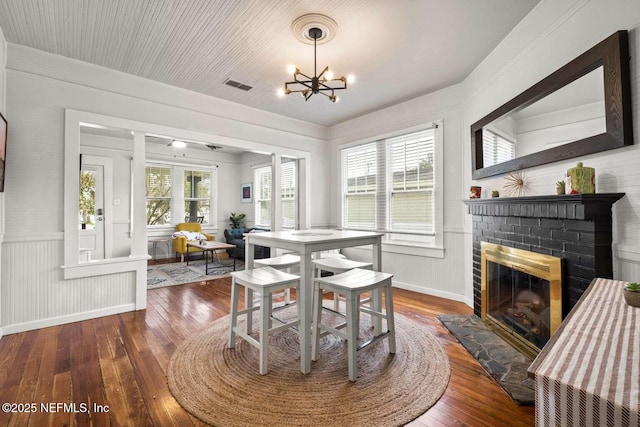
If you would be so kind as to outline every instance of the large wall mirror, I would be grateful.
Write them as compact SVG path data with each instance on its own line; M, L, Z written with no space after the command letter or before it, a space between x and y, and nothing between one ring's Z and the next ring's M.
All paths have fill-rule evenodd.
M621 147L633 144L631 108L631 98L627 31L618 31L611 36L486 116L471 126L472 148L472 178L477 179Z

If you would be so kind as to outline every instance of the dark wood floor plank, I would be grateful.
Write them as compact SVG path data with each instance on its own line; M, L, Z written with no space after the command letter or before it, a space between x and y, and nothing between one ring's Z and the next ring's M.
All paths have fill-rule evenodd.
M127 313L35 331L5 336L0 342L0 399L14 403L22 399L33 399L38 404L45 400L64 403L90 402L109 406L109 414L76 414L65 412L28 416L0 413L0 425L106 425L205 426L202 422L184 411L169 392L166 380L166 371L170 358L183 340L229 313L230 291L230 278L223 278L199 283L155 289L148 292L148 308L143 311ZM462 303L394 288L394 302L396 311L416 321L437 338L449 356L452 373L448 387L441 399L428 411L409 425L414 427L463 426L487 426L504 425L525 427L534 425L533 407L518 407L436 318L441 314L472 314L472 309Z
M66 372L58 373L54 375L52 387L52 403L67 403L71 402L72 392L72 386L71 375L69 371ZM48 424L40 424L43 425L48 425L52 427L57 426L61 426L72 425L72 412L59 411L61 412L50 413L48 417Z
M101 318L96 330L96 335L100 365L104 385L106 401L108 404L111 421L113 425L123 426L132 425L138 426L151 425L149 415L143 400L141 392L135 379L135 374L128 355L121 338L119 329L114 322L114 316ZM112 406L118 410L111 410Z
M11 402L22 403L30 403L35 402L39 404L39 401L35 395L35 391L40 373L40 365L44 351L45 337L47 334L47 329L42 329L34 332L34 340L25 339L19 352L19 357L24 359L24 363L19 363L18 359L14 365L15 375L21 375L21 379L17 391L15 398L10 400ZM13 412L10 418L10 425L16 425L21 426L28 425L28 421L32 414L31 412Z
M134 312L121 315L122 330L127 332L123 334L123 341L129 355L136 379L140 387L145 404L153 424L160 426L174 426L179 427L193 425L188 414L178 404L169 391L163 369L153 355L141 333L144 323L145 312Z
M40 370L34 396L35 396L34 403L38 404L41 403L47 404L53 402L53 387L55 375L55 367L56 363L55 356L57 348L57 342L58 334L55 328L47 328L42 330L43 333L41 337L44 347L41 355ZM30 416L29 424L37 426L47 425L49 418L57 418L61 420L66 417L49 417L48 413L41 407Z

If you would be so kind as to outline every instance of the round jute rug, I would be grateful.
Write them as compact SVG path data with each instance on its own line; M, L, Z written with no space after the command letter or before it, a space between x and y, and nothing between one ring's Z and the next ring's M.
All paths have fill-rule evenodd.
M443 394L449 381L450 367L446 353L436 339L418 324L400 315L395 314L397 350L395 355L389 354L387 340L379 341L358 353L358 376L355 384L348 381L346 343L331 335L322 338L320 342L319 361L312 362L312 371L305 375L301 374L298 336L294 331L286 330L272 335L269 343L268 374L261 377L258 371L258 350L238 337L234 350L228 348L229 315L217 320L209 327L184 341L176 350L170 361L167 372L169 388L177 400L186 410L206 423L219 426L396 426L408 423L428 410ZM366 339L371 333L369 316L362 315L360 339Z

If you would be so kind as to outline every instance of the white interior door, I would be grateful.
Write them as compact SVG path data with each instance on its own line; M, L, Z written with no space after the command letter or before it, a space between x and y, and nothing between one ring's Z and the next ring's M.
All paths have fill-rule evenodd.
M106 182L105 175L110 175L109 170L111 159L97 156L83 156L80 174L80 191L79 214L80 227L79 234L79 247L80 251L79 258L81 262L104 259L110 256L105 248L111 247L107 243L109 238L105 231L110 223L105 207L110 205L107 200L109 192L104 190L110 185Z

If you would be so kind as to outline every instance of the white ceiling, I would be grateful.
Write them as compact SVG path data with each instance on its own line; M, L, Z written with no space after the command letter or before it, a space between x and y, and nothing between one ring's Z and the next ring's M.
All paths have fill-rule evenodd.
M0 0L0 26L7 41L84 61L301 120L328 126L461 82L540 0L531 0L166 0ZM314 95L307 102L298 94L278 99L275 93L290 77L286 72L286 65L294 63L306 74L313 74L313 47L297 40L291 30L291 24L297 17L312 12L328 15L338 23L335 39L318 47L318 72L327 64L339 75L353 73L358 80L345 91L340 91L340 102L335 105L322 95ZM223 84L229 78L254 87L247 92Z

